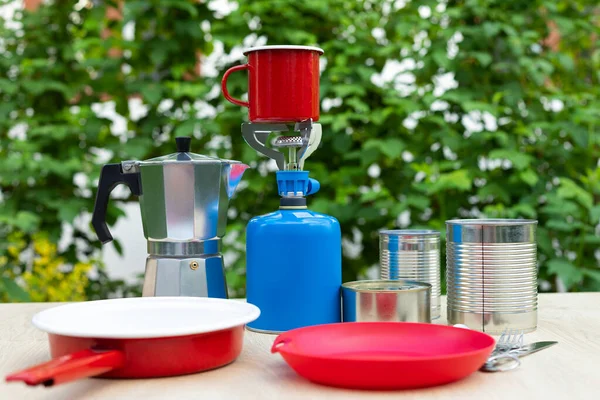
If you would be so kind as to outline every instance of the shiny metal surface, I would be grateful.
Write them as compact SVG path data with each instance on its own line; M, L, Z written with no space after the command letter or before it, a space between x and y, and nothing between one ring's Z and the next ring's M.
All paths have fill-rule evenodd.
M146 272L141 296L183 296L227 298L227 289L225 279L225 274L222 256L218 254L211 256L200 256L185 258L164 258L149 256L146 262Z
M178 242L170 242L148 241L148 253L155 255L178 257L196 255L207 255L220 253L221 249L221 239L210 239L212 240L200 241Z
M498 335L508 328L530 332L536 329L537 323L537 247L535 234L537 221L527 220L455 220L447 221L446 274L448 301L447 307L449 324L465 324L471 328Z
M248 166L238 161L222 159L200 155L189 152L189 141L177 139L178 153L143 161L125 161L120 164L125 173L139 173L141 182L140 205L144 234L148 242L149 257L146 262L146 270L142 296L190 296L227 298L227 292L220 240L225 235L228 203Z
M431 283L431 315L432 319L440 318L441 304L440 258L440 232L432 230L383 230L379 232L380 244L380 278L388 280L410 280Z
M403 280L367 280L342 283L343 322L362 322L377 321L382 322L386 321L397 322L422 322L427 323L431 322L431 285L427 283Z
M178 153L168 156L137 162L141 177L142 191L140 198L140 205L145 236L149 242L199 242L219 238L225 234L228 203L241 179L243 173L247 166L237 161L224 160L190 153Z
M537 342L515 347L517 348L501 349L495 349L482 368L481 371L490 372L505 372L517 368L521 363L519 359L553 346L559 342L553 341L544 341L542 342Z
M242 135L247 144L260 153L276 161L277 166L279 170L303 170L305 161L316 149L320 145L322 134L322 128L320 124L308 120L295 123L292 131L300 132L300 136L281 136L273 141L274 148L284 148L288 150L289 158L286 162L284 153L266 146L268 138L271 133L282 132L290 132L289 127L285 124L251 123L242 123Z

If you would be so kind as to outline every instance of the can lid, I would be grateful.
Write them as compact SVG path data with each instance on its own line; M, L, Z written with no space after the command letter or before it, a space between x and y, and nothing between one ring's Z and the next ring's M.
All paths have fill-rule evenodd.
M414 236L429 237L434 236L439 237L441 232L434 230L428 230L406 229L401 229L395 230L385 229L379 231L380 236L384 235L391 236Z
M539 222L537 220L525 219L456 219L452 220L447 220L446 223L448 225L462 225L485 226L503 226L526 225L536 224Z
M403 291L431 291L432 285L428 283L424 282L405 280L363 280L361 281L355 281L343 283L341 288L343 288L358 292L393 293Z
M448 242L457 243L535 243L536 239L536 230L537 220L519 219L458 219L446 221L446 237Z

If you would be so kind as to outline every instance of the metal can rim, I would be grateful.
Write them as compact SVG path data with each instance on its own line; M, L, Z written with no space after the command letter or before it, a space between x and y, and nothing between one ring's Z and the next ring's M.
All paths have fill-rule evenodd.
M538 224L538 220L528 219L454 219L445 221L447 225L452 225L487 226L504 226L527 225L534 225Z
M421 229L423 230L415 229L383 229L379 231L379 235L398 236L408 236L431 237L440 237L440 232L435 230L431 230Z
M409 280L360 280L343 283L341 288L350 290L359 293L390 293L411 292L427 290L431 291L432 285L426 282ZM384 285L388 287L395 287L398 289L384 289L380 287ZM404 286L415 286L407 289L402 287Z

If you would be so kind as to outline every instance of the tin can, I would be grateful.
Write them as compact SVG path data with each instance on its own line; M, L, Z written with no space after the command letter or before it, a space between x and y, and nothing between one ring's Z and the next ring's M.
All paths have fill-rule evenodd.
M431 287L431 315L432 319L440 318L441 300L440 267L440 232L433 230L383 230L379 232L380 242L380 278L392 280L409 280L429 283Z
M423 282L392 280L366 280L343 283L342 287L343 322L414 322L431 323L430 303L431 297L431 285Z
M536 234L537 220L485 219L451 220L446 222L447 232L446 256L447 266L446 272L447 284L447 312L449 324L463 324L471 328L498 335L508 328L531 332L537 328L537 253Z

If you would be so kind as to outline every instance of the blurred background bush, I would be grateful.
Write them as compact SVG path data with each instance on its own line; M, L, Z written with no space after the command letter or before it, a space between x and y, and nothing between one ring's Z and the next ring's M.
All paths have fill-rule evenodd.
M372 274L378 259L378 229L427 227L445 232L444 222L455 217L538 218L540 291L573 291L600 290L600 134L600 92L599 9L596 0L466 0L462 1L356 0L227 0L81 1L0 0L3 16L0 27L0 301L62 301L140 295L140 280L115 279L106 271L100 246L89 224L101 164L157 156L173 152L175 135L193 135L193 152L241 160L253 166L232 203L225 245L228 283L233 296L244 296L244 229L250 217L272 211L278 207L273 164L249 148L241 139L240 124L247 118L246 110L227 103L220 94L219 81L226 68L245 61L242 50L253 45L274 44L318 45L323 48L321 84L323 143L306 164L323 189L310 202L310 208L338 217L343 229L344 281ZM111 225L124 216L123 206L137 200L124 188L108 212ZM230 92L241 97L247 86L244 73L230 79ZM142 274L146 254L141 254L132 269ZM117 240L113 246L121 254L131 251Z

